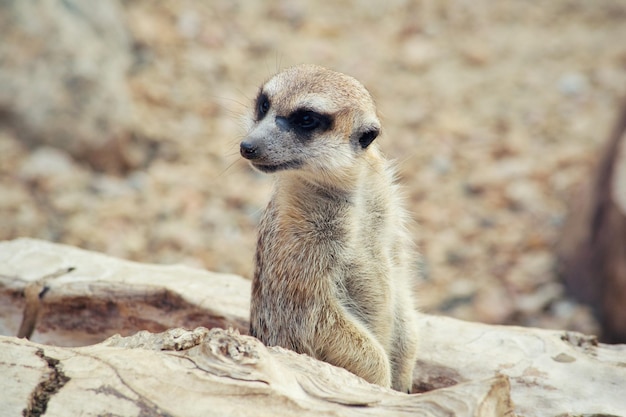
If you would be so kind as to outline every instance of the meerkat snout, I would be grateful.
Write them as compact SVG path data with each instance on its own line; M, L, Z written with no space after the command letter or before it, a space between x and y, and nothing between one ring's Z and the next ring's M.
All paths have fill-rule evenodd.
M262 153L259 147L258 143L253 142L249 141L242 141L240 145L240 152L241 156L249 160L253 160L259 158Z
M416 264L404 223L405 215L392 168L382 156L374 141L379 136L380 126L373 100L363 85L351 77L313 65L300 65L278 73L260 88L250 116L250 130L240 145L240 154L261 172L277 173L274 191L260 223L251 298L250 333L267 345L278 345L319 359L348 370L370 382L405 392L411 390L413 369L417 355L417 326L412 293L414 274L410 266Z

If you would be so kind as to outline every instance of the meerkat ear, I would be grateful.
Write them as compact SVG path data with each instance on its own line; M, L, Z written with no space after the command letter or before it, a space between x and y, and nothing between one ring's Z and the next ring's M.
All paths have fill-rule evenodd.
M359 144L362 149L366 149L376 138L380 134L380 129L374 126L370 126L364 131L360 132L358 139Z

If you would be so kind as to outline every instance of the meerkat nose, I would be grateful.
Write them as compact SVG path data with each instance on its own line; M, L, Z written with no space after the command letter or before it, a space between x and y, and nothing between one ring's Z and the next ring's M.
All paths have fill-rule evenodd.
M249 142L243 141L240 145L240 152L241 156L249 160L257 159L259 156L259 150L257 145Z

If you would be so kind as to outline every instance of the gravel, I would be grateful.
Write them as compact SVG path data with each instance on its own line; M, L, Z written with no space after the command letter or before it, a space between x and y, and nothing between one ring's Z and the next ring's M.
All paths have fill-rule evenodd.
M554 247L577 188L589 178L591 166L609 131L620 98L626 94L626 47L625 2L566 0L539 3L508 0L502 2L447 0L435 2L404 1L316 2L168 1L123 1L136 59L127 81L132 97L133 137L150 144L150 154L121 175L97 171L59 148L28 148L13 129L0 128L0 239L28 236L62 242L142 262L182 263L215 271L251 276L256 226L271 189L271 177L253 172L238 155L238 144L245 133L241 120L259 85L277 69L301 62L317 63L356 76L370 89L378 104L385 132L378 140L385 153L396 162L410 212L415 221L411 228L421 253L425 277L419 285L421 310L473 320L597 332L597 324L588 309L567 298L555 270ZM131 148L126 154L146 152L145 147Z

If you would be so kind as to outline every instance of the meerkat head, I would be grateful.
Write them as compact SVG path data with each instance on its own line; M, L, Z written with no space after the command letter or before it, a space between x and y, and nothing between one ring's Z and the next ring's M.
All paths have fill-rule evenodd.
M275 75L261 87L255 100L249 123L249 132L240 145L240 152L256 169L268 173L287 170L301 170L313 173L331 173L354 165L354 159L360 157L366 152L381 130L372 97L363 85L352 77L314 65L299 65L285 70Z

